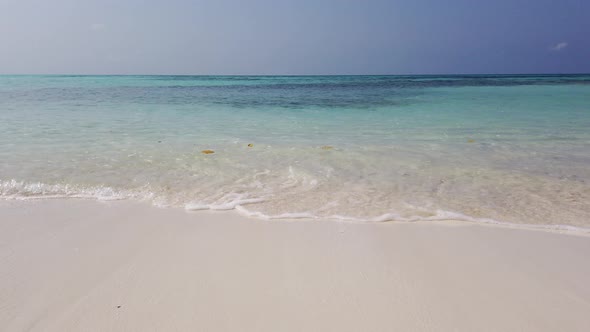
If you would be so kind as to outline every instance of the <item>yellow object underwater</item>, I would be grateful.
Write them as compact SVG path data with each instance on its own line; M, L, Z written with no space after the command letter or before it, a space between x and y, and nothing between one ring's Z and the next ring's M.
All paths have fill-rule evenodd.
M251 148L251 147L255 146L251 143L247 145L247 146Z
M326 150L331 150L334 148L331 146L322 146L321 149Z
M212 150L202 150L201 152L204 154L212 154L215 152Z

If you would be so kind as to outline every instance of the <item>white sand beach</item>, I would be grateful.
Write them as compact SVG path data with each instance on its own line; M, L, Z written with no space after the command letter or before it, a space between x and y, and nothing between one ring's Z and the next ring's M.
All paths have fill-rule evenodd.
M379 223L356 224L330 221L268 221L246 218L230 212L208 212L188 213L179 209L161 209L137 203L64 200L0 201L0 330L5 331L590 331L590 237L550 232L453 222Z

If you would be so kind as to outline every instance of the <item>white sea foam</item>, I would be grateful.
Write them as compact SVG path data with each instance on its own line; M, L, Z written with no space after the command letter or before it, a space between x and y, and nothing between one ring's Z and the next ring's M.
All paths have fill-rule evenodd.
M437 209L428 215L411 215L405 216L399 213L391 212L375 216L368 215L364 217L335 214L324 214L323 209L336 208L338 204L331 202L315 211L283 212L276 214L268 214L257 208L258 204L269 202L270 198L266 197L252 197L247 193L228 193L219 198L209 201L194 202L183 204L184 208L189 211L208 210L233 210L245 216L267 220L284 219L303 219L328 220L361 223L440 221L461 221L490 224L512 227L583 233L590 233L590 228L579 227L568 225L511 223L488 218L479 218L456 212ZM81 199L112 200L122 200L129 199L145 201L151 201L155 206L174 207L178 205L168 202L166 198L156 195L145 188L138 190L123 190L101 186L91 186L87 187L65 184L46 184L38 182L27 183L23 181L9 180L0 182L0 198L5 199L27 200L44 199L66 199L70 198Z
M7 181L0 181L0 197L4 198L19 199L25 200L28 199L68 198L79 198L105 200L119 200L131 198L138 198L138 194L115 189L110 187L96 186L84 187L67 184L46 184L38 182L27 183L23 181L9 180Z
M572 225L550 224L519 224L500 221L488 218L478 218L455 212L439 210L436 211L435 215L426 217L418 216L404 217L397 213L389 213L374 217L362 218L340 215L320 216L310 212L305 212L283 213L275 215L268 215L258 211L252 211L238 205L235 209L242 215L266 220L285 219L318 219L351 222L355 223L392 222L410 222L433 221L460 221L489 224L508 227L545 230L573 232L578 233L590 233L590 228L571 226Z
M246 195L241 195L226 201L218 201L214 203L206 204L208 203L190 203L185 205L185 209L193 211L198 210L231 210L243 205L263 202L266 200L262 198L245 198Z

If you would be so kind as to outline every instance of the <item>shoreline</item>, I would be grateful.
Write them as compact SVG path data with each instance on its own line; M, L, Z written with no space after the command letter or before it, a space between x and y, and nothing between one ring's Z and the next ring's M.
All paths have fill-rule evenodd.
M586 281L590 273L590 241L589 237L466 222L426 222L354 223L312 220L263 220L244 217L232 212L205 211L189 212L179 209L159 208L131 201L52 200L28 201L0 200L0 326L4 330L59 331L192 330L229 331L299 331L303 330L376 331L402 330L419 331L553 331L557 330L584 331L590 329L590 284Z
M131 198L120 198L104 199L93 197L82 197L44 196L23 198L25 197L0 197L0 202L22 202L63 201L65 202L76 201L94 202L107 204L113 202L119 202L123 204L131 204L151 208L182 211L188 214L212 213L217 214L230 214L247 219L274 222L292 222L296 221L348 223L355 224L407 224L419 223L454 226L463 224L468 225L473 224L482 226L545 232L570 235L575 236L590 237L590 228L563 224L534 224L505 222L487 218L479 218L448 211L441 211L450 217L438 217L410 220L382 219L383 216L377 217L367 220L339 216L325 217L310 216L296 213L288 213L284 215L303 215L294 217L288 216L269 216L256 212L249 211L241 205L226 209L219 209L205 208L193 209L185 207L171 206L161 206L147 200L139 200ZM452 218L454 214L458 218Z

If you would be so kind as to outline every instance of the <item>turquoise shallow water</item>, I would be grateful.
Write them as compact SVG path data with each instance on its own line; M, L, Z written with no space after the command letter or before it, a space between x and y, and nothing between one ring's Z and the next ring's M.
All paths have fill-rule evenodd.
M157 205L199 209L235 209L245 214L269 218L328 218L363 221L460 219L478 221L590 227L590 75L561 76L335 76L287 77L178 76L0 76L0 197L21 199L63 197L147 200ZM204 149L215 150L215 154L201 154Z

